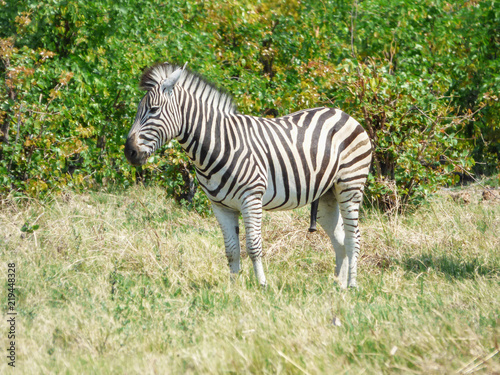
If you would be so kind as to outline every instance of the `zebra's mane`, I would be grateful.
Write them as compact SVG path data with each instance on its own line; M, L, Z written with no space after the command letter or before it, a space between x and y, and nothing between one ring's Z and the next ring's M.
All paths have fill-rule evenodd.
M230 95L222 89L204 79L203 77L185 68L177 83L196 98L203 100L210 98L213 107L221 110L226 113L236 113L236 107ZM147 69L142 76L139 85L140 89L148 91L160 83L176 70L181 67L175 64L163 63L159 63Z

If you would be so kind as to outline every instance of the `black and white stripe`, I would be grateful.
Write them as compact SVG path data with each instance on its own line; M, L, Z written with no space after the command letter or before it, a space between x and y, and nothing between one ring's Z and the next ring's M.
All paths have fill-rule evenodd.
M152 67L143 74L140 87L148 91L140 103L134 124L128 135L125 153L132 164L142 164L159 147L172 139L176 138L195 165L200 184L212 203L213 209L222 229L231 273L239 273L238 215L242 212L247 238L247 251L253 263L257 278L263 286L266 282L261 263L262 248L261 231L262 210L287 210L317 202L319 222L331 238L336 254L336 272L343 287L356 285L356 267L360 244L358 220L360 204L372 157L371 143L367 134L358 122L340 110L327 107L307 109L275 119L259 118L238 113L231 97L196 74L169 64L161 64Z

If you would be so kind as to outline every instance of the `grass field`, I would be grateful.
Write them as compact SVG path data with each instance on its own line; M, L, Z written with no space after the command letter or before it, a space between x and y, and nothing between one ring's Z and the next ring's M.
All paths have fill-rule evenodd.
M112 194L102 192L82 194L68 193L49 201L7 199L0 207L0 264L2 276L0 338L1 349L0 373L30 374L321 374L402 373L407 374L500 373L500 212L499 200L483 201L476 195L468 205L443 194L432 197L427 205L408 215L387 215L366 208L361 223L363 240L358 272L359 289L343 291L334 283L334 252L323 230L308 234L309 210L265 214L263 230L265 251L264 263L269 285L264 291L256 283L250 261L244 254L241 275L234 284L229 281L222 236L213 217L206 218L179 208L158 189L137 187L125 192ZM7 264L16 264L16 368L7 365Z

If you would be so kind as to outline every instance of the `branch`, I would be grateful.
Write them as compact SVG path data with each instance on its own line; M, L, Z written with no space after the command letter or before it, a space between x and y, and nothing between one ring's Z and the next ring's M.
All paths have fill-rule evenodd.
M353 3L351 15L351 51L353 59L357 62L357 58L354 49L354 40L355 18L357 18L357 9L358 3L357 5L357 0L353 0ZM360 71L358 64L356 64L357 72L359 77L361 76Z

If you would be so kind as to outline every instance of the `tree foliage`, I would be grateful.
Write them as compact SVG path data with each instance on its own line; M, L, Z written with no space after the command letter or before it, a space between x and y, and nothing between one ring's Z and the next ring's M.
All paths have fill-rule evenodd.
M80 0L0 1L0 80L0 193L39 194L69 186L79 189L105 185L129 186L139 179L163 184L171 194L185 199L193 169L176 144L168 145L155 155L150 163L138 170L126 164L123 154L123 145L141 96L136 84L143 69L157 61L189 62L189 66L233 94L241 112L261 116L278 116L305 108L325 105L339 107L360 121L372 138L375 154L368 192L381 204L391 207L391 196L400 195L406 201L416 202L440 185L456 183L459 175L474 168L476 172L494 172L499 166L500 141L498 88L500 84L500 5L496 0L459 2L394 0L253 1L239 0L205 2L200 0L99 0L91 2ZM198 207L205 206L203 197L195 195Z

